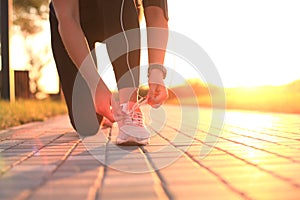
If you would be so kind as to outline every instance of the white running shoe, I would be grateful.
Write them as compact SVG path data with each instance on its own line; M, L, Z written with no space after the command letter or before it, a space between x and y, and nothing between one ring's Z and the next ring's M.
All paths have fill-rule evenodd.
M140 107L144 102L143 98L140 101L136 102L131 102L120 104L120 108L116 114L115 118L118 124L119 128L119 133L115 142L119 145L131 146L140 145L145 145L149 144L150 138L150 132L145 126L143 118L143 115L140 109Z

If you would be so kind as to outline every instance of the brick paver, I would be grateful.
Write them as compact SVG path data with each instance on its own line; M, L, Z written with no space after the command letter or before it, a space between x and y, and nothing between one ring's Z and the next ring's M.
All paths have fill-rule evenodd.
M5 130L0 132L0 199L121 199L300 199L300 115L237 111L226 111L226 119L221 129L212 120L212 110L203 108L189 107L182 109L177 106L164 106L165 109L145 111L153 120L149 121L153 135L149 146L142 147L119 147L114 144L117 133L116 124L111 128L104 129L95 136L87 138L79 138L69 125L67 116L61 116L50 119L44 122L36 122ZM201 154L204 148L210 148L210 153L206 156ZM192 117L195 112L199 120ZM181 116L181 111L188 113Z

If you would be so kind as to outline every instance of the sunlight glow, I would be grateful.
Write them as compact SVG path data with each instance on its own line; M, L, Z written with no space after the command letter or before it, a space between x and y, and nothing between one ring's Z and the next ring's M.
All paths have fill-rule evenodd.
M191 0L183 1L169 1L169 24L170 30L179 32L193 40L206 51L215 64L223 81L225 87L249 87L265 85L279 85L289 83L300 78L300 61L299 57L300 49L300 28L299 24L300 14L298 10L300 2L293 0L258 0L248 1L230 0L226 1L220 0L207 1L201 0L197 1ZM24 47L22 48L24 41L16 32L12 44L12 67L15 69L28 69L28 56ZM47 92L58 92L58 80L54 62L52 60L43 76L43 86ZM195 78L193 68L172 55L167 55L165 64L177 70L187 78ZM50 33L48 21L44 23L44 32L40 33L31 44L33 49L37 49L44 44L50 48ZM142 65L146 63L146 55L142 55ZM114 81L111 75L107 78L110 82Z
M230 124L234 124L240 127L252 129L255 127L255 130L260 131L268 128L272 128L275 123L277 122L277 118L275 116L267 114L250 112L247 113L247 112L242 113L238 111L236 112L232 112L226 113L226 123Z
M169 4L170 24L170 28L186 35L202 46L212 59L219 71L225 87L253 86L268 85L278 85L285 84L300 79L300 61L299 57L300 49L300 28L298 25L300 22L300 13L298 10L300 2L295 0L255 0L251 1L229 0L228 1L218 0L207 1L203 0L196 1L192 0L187 0L183 1L171 1Z

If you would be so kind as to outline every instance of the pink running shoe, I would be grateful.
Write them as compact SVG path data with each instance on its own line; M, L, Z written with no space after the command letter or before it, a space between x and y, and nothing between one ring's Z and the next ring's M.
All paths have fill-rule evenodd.
M137 102L131 102L120 104L118 110L117 108L117 113L113 114L118 124L119 129L119 133L117 137L116 142L118 145L131 146L141 145L145 145L149 144L150 138L150 132L145 126L144 122L143 115L140 109L140 106L145 103L145 99L142 99Z

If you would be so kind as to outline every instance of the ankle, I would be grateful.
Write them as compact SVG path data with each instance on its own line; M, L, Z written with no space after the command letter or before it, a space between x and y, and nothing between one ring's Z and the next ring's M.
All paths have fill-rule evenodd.
M137 88L123 88L119 90L119 100L120 104L131 102L137 102L138 90Z

